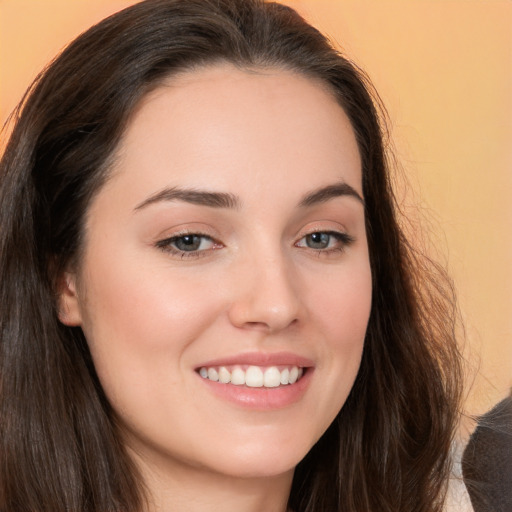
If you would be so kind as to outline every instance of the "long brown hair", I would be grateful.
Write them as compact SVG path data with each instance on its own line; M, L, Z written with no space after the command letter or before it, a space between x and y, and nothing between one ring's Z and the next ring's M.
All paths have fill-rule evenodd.
M14 128L1 161L0 214L0 510L50 512L141 511L144 500L143 484L117 436L116 419L98 381L82 330L66 327L57 320L55 279L68 262L79 260L85 215L91 199L108 177L109 164L131 113L142 97L177 72L224 60L244 68L282 67L319 80L329 87L352 122L361 154L368 240L373 280L372 307L360 371L348 399L332 425L296 469L289 503L294 512L357 512L440 511L449 470L449 450L455 424L460 393L460 370L454 332L455 305L451 287L443 272L410 246L398 223L375 96L365 75L288 6L254 0L146 0L111 16L80 36L37 78L13 116Z

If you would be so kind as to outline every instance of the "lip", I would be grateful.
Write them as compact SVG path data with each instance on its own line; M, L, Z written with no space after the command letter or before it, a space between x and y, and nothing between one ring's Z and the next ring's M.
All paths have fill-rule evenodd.
M208 361L198 365L197 370L202 367L209 367L239 365L260 366L264 367L273 366L298 366L304 369L304 374L296 383L274 388L254 388L221 383L202 378L196 371L197 377L210 393L222 400L242 408L258 411L270 411L286 408L300 401L308 389L314 373L314 364L312 360L292 353L281 352L279 353L247 353Z
M200 364L194 369L198 370L202 367L210 367L223 366L242 365L267 367L270 366L296 366L304 368L310 368L314 367L314 362L310 359L288 352L267 353L254 352L252 353L244 353L237 355L207 361Z

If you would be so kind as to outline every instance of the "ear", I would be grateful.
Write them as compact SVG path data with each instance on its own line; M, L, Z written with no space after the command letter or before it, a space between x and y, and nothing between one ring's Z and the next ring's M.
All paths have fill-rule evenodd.
M60 321L67 326L80 326L82 323L82 318L80 310L80 305L77 290L76 278L75 273L64 271L58 280L57 287L58 299L57 303L58 307L58 316Z

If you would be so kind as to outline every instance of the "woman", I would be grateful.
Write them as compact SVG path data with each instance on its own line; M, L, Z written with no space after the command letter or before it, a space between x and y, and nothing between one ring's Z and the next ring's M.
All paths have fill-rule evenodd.
M73 42L37 80L16 115L16 124L1 163L1 427L2 437L0 510L50 511L257 510L281 511L434 511L442 508L459 396L458 355L453 333L453 295L444 275L411 248L398 226L377 112L366 77L289 7L249 0L147 0L106 19Z

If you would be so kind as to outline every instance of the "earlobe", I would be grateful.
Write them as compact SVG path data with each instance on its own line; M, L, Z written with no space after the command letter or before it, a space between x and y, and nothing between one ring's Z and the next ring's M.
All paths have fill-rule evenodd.
M74 273L68 272L64 272L61 276L58 283L58 318L65 326L80 326L82 322L79 299L77 294L76 277Z

